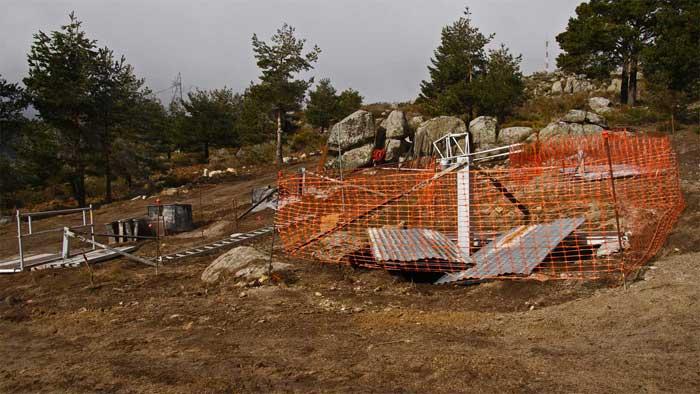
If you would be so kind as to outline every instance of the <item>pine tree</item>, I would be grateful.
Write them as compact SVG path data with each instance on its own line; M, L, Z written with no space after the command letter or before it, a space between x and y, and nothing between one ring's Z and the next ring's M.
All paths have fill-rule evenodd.
M443 28L441 34L441 43L436 50L429 66L430 81L421 81L421 93L418 100L426 109L431 114L467 115L471 117L477 100L472 90L472 82L485 72L486 64L485 45L491 41L494 35L484 36L476 27L472 26L469 9L466 8L462 17L452 24Z
M84 206L86 202L85 177L89 161L88 157L93 153L98 140L97 136L88 125L88 118L92 103L91 93L93 89L92 72L96 55L95 42L87 37L75 15L71 12L69 23L49 35L41 31L34 35L34 40L28 57L29 73L24 82L33 105L39 112L40 118L56 129L62 142L58 155L78 204Z
M260 41L255 33L252 38L252 44L258 67L262 70L261 83L256 85L257 95L271 104L275 112L277 122L276 143L276 155L275 159L278 164L282 162L282 131L286 112L300 109L306 91L313 84L313 80L295 79L295 75L313 69L313 63L317 61L320 50L316 45L309 52L303 53L306 39L297 39L294 34L295 29L285 23L272 37L270 44Z

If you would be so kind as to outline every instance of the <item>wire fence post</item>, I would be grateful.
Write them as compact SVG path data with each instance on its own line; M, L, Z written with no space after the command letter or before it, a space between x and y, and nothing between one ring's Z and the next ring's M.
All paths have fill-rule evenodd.
M621 259L621 272L623 284L626 290L627 287L625 270L624 259L623 244L621 230L617 197L614 178L614 174L609 141L609 132L603 130L602 136L604 141L607 157L609 174L611 191L613 200L613 204L615 216L618 243Z

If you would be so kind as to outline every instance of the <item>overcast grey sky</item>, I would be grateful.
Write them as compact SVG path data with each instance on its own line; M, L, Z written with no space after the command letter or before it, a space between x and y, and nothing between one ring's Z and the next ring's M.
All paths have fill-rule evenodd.
M91 38L125 56L154 91L168 87L176 75L181 71L185 91L195 88L209 89L226 85L240 91L259 75L249 42L253 33L267 40L284 21L296 27L298 35L319 46L323 51L313 73L317 79L328 76L339 91L350 86L360 91L366 102L411 100L417 96L420 81L428 76L426 66L439 41L441 28L457 19L466 5L470 7L474 24L485 34L496 33L492 47L505 43L513 52L523 54L523 72L528 73L544 69L545 40L549 39L552 64L558 52L554 38L565 26L580 0L374 0L21 0L0 0L0 75L11 81L19 81L27 73L26 55L35 32L56 30L67 21L67 13L74 10ZM159 96L166 102L170 99L167 91Z

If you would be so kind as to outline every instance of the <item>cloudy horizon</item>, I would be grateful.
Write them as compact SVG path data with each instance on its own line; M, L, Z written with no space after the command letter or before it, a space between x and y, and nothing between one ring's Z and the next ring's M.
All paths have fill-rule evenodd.
M285 22L295 27L298 37L305 38L309 47L317 45L323 50L312 74L317 79L329 77L338 91L350 87L360 91L366 102L394 102L414 100L418 93L420 81L428 77L427 66L440 40L440 30L460 17L465 6L470 6L473 23L485 34L496 33L489 49L504 43L514 53L523 55L522 69L525 74L545 70L545 41L549 40L550 69L554 68L558 49L554 37L564 29L580 0L551 1L547 0L397 1L302 0L234 1L182 1L152 0L95 1L85 0L28 1L10 0L0 18L0 33L6 40L0 51L0 76L12 82L21 82L27 71L26 55L36 32L57 30L67 22L69 12L75 11L89 37L125 57L154 92L167 89L178 74L182 74L183 90L220 88L225 85L241 92L259 76L250 42L253 32L266 41ZM166 90L157 95L165 103L169 102L171 92Z

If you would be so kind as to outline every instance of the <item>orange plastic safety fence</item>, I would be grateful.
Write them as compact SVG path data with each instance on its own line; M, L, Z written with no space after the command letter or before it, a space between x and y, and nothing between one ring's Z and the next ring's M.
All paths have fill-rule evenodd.
M637 268L658 252L685 205L680 190L676 158L668 138L611 134L605 138L599 135L564 139L528 146L520 152L510 154L508 168L473 168L444 171L431 163L365 169L342 173L336 171L284 174L279 177L280 203L275 222L286 252L294 256L330 263L417 272L468 272L470 278L514 277L567 279L598 278L604 274L626 272Z

